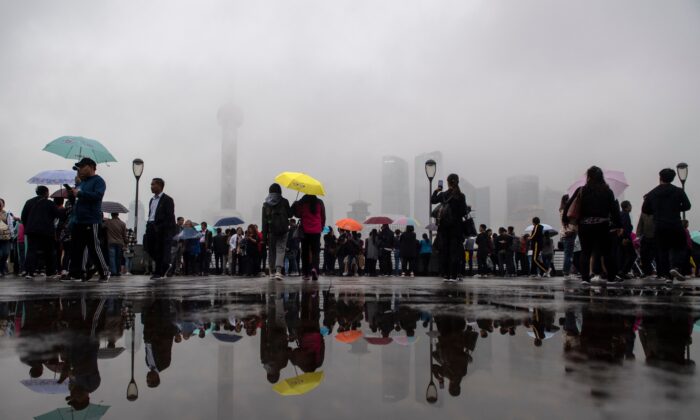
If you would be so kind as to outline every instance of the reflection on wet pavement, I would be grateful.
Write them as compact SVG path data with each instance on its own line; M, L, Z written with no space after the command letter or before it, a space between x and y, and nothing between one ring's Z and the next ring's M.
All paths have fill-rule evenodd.
M696 418L700 388L695 370L700 312L681 295L670 296L662 302L641 297L629 298L628 290L607 291L605 298L591 299L589 290L539 290L481 293L468 289L436 289L426 293L401 287L379 291L359 287L270 283L249 292L216 291L204 297L129 295L93 297L89 292L0 303L1 418L125 418L363 418L420 418L425 416L491 418Z

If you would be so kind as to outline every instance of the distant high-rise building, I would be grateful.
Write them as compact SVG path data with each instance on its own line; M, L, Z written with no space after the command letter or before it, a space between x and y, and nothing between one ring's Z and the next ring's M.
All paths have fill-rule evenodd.
M429 225L429 210L430 196L429 185L425 170L425 162L431 159L435 161L437 172L433 184L433 188L437 188L437 180L445 178L442 174L444 173L442 153L438 151L426 153L416 156L414 163L414 196L413 217L424 226Z
M472 212L471 214L477 226L480 224L485 224L490 227L490 187L484 187L478 188L473 185L460 176L460 188L466 197L467 204L472 207Z
M368 209L371 204L362 200L358 200L350 203L351 211L347 212L347 217L351 218L361 223L368 218L369 214L370 214Z
M543 190L541 197L541 206L543 210L541 217L543 223L546 223L558 229L560 221L559 207L561 203L561 199L564 193L559 191L548 188Z
M540 201L539 178L536 176L526 175L522 176L511 177L507 179L507 223L512 225L519 230L523 229L531 223L532 216L542 217L542 210L540 206Z
M408 165L406 161L396 156L384 156L382 159L382 176L381 199L381 210L383 214L397 214L408 215L410 212Z
M490 217L491 213L490 202L490 187L482 187L476 189L474 204L470 204L475 212L475 221L479 224L486 224L487 226L491 226Z

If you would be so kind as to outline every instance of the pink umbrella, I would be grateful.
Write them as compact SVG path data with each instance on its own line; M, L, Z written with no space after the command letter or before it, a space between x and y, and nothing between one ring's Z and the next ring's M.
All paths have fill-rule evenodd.
M618 197L626 190L629 185L623 172L612 170L603 170L605 180L610 187L616 197ZM586 184L586 175L584 174L578 179L568 188L567 192L571 197L578 188Z

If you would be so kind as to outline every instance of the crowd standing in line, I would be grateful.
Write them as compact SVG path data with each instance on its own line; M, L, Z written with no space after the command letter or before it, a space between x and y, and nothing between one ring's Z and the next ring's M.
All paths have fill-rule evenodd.
M636 228L632 224L630 201L619 202L606 182L601 169L594 166L588 169L586 183L570 196L563 196L560 204L561 229L556 231L533 217L531 228L520 237L512 226L491 229L483 224L475 228L467 198L459 189L459 175L449 174L446 189L439 183L430 200L436 206L431 215L437 224L437 236L432 243L427 234L417 235L414 225L394 230L387 224L371 230L365 239L360 232L337 229L327 225L324 202L316 196L308 194L291 204L283 196L280 184L272 184L262 205L261 228L256 224L225 229L210 229L205 221L198 224L176 215L174 199L164 193L165 180L153 178L144 237L143 271L155 280L177 275L196 276L225 275L254 277L265 273L278 280L293 274L314 282L321 274L344 276L405 276L438 274L447 282L461 281L464 276L495 277L529 276L539 278L561 274L567 279L581 279L582 284L620 282L631 278L656 276L670 282L699 274L696 266L700 245L693 241L682 214L692 208L684 190L673 185L675 171L666 168L659 173L659 185L646 194ZM66 188L67 198L50 199L48 187L38 185L35 196L25 203L19 217L5 209L6 203L0 198L0 277L8 274L8 260L13 263L13 273L31 279L41 271L50 279L66 281L88 281L97 274L100 281L132 272L135 265L136 236L114 212L105 220L100 206L107 187L92 159L84 158L73 166L77 173L75 186ZM563 253L562 270L554 269L555 249Z

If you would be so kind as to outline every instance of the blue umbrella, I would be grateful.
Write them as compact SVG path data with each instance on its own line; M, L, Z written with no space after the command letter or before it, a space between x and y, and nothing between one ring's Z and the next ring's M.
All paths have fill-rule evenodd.
M78 160L87 157L93 159L96 163L117 162L113 156L101 143L96 140L74 136L64 136L56 139L45 146L43 150L56 154L67 159Z
M214 332L213 335L217 340L228 343L234 343L242 339L242 336L233 334L229 334Z
M235 217L227 217L223 218L216 222L215 227L222 227L235 226L240 225L245 223L243 220L238 217L233 216Z
M213 233L217 232L216 231L213 226L209 226L208 225L207 230ZM199 232L201 232L201 228L202 229L200 224L198 224L194 226L194 229Z
M76 171L70 170L46 170L37 174L28 180L26 183L38 185L54 185L73 184L75 181Z
M180 234L176 236L176 239L181 240L195 239L201 237L201 235L198 231L193 228L188 227L183 229L183 230Z

